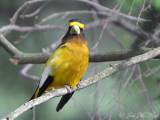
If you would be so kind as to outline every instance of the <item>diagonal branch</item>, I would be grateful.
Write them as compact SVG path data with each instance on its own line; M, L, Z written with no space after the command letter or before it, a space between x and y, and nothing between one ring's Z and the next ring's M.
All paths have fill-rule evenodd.
M142 18L138 18L134 16L127 15L125 14L114 10L106 7L95 2L94 2L87 0L78 0L76 1L82 2L89 5L93 7L99 11L103 11L106 12L106 15L109 16L113 14L116 16L130 20L135 21L139 20L140 21L144 21L142 22L150 21Z
M1 34L0 35L0 44L7 52L13 56L20 55L21 55L22 52L19 50L13 45Z
M159 55L160 55L160 47L159 47L140 55L133 57L126 61L124 61L119 64L115 64L110 67L106 68L102 71L98 73L94 76L93 77L89 77L87 80L81 81L79 88L75 88L74 91L76 91L82 89L83 89L100 81L105 78L110 76L115 73L121 70L123 70L133 65L138 64L142 62L146 61L155 57ZM25 103L2 119L0 120L12 120L16 118L22 114L26 111L35 106L47 101L52 98L60 96L67 94L67 90L64 88L59 89L53 90L45 94L40 97L30 101L26 103Z
M42 25L30 26L26 26L12 25L8 24L10 25L6 25L0 28L0 33L7 33L11 31L22 32L31 32L40 31L44 31L53 29L57 29L64 30L64 27L59 25Z
M40 2L46 2L46 0L31 0L24 3L24 4L19 7L10 20L11 24L15 24L18 18L21 11L26 7L32 4Z

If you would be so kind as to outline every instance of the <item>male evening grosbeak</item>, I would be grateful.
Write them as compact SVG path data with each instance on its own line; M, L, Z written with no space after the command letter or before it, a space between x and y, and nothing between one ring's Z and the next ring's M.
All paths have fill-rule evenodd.
M69 21L68 26L68 30L67 32L62 39L61 43L51 55L47 62L46 63L44 71L42 74L39 84L36 90L31 99L33 99L40 96L46 91L48 91L52 89L62 88L63 87L70 88L74 88L78 85L88 66L89 54L89 52L86 39L85 39L83 31L85 25L78 20L73 19ZM60 111L63 107L68 101L72 96L74 92L70 92L62 97L56 109L56 111Z

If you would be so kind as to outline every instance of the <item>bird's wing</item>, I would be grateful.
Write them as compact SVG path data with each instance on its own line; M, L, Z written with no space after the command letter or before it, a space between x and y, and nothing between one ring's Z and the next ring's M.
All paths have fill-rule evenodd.
M57 66L60 66L58 65L62 63L58 62L59 60L60 58L61 60L59 53L59 52L61 48L59 48L51 55L46 64L46 66L42 74L41 79L39 85L40 88L44 85L47 80L48 77L51 76L53 77L52 73L53 75L52 71L53 72L56 70Z
M37 87L41 88L44 84L48 77L51 73L51 67L50 66L46 66L46 68L45 68L43 73L42 74L41 79L39 83L39 86Z
M46 64L46 66L42 74L41 78L39 82L39 84L34 94L31 99L32 99L39 96L43 94L43 93L52 82L53 82L54 78L53 72L56 71L56 70L58 67L59 66L64 62L64 56L63 56L64 54L60 54L63 52L64 53L64 49L66 49L66 47L67 46L63 45L61 46L51 55Z
M50 75L49 77L51 70L51 68L50 67L46 67L44 70L44 72L42 74L41 81L40 79L39 84L36 90L30 100L31 100L41 95L46 89L48 85L53 79Z

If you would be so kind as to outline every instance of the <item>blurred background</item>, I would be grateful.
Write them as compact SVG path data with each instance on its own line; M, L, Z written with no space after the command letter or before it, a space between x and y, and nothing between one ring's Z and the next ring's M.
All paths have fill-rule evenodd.
M160 61L154 59L131 67L119 72L96 84L76 92L73 97L64 108L63 110L57 113L55 110L57 104L60 98L54 98L36 107L36 112L33 118L33 113L31 109L16 119L19 120L29 120L33 119L40 120L83 120L152 120L157 119L160 114L160 74L159 76L160 68ZM34 26L38 24L45 25L55 25L60 26L52 29L28 32L11 31L6 34L7 39L11 42L18 48L24 52L29 53L37 53L42 51L42 48L54 48L55 43L61 39L66 32L68 19L77 18L89 25L91 23L104 19L108 20L107 17L97 14L93 14L90 12L98 12L98 10L80 0L67 0L69 1L61 0L46 1L48 0L26 6L20 13L19 17L17 18L16 25L23 26ZM21 74L26 66L24 65L14 65L9 61L10 55L5 50L0 47L0 119L21 105L29 100L35 90L37 82ZM91 53L111 53L117 51L135 50L136 51L145 46L141 39L108 22L103 22L105 23L96 26L96 25L85 30L85 35L88 41L89 48ZM149 34L154 34L156 30L160 30L159 26L160 16L160 0L89 0L91 1L104 6L113 10L121 12L129 16L129 15L137 17L136 21L131 21L134 25L140 27ZM6 25L10 24L10 19L19 7L23 5L28 0L16 0L12 1L8 0L0 0L0 28ZM108 62L104 62L90 63L89 68L83 79L85 80L87 77L92 76L96 73L102 70L111 64L118 63L110 61ZM37 64L35 65L30 65L29 74L40 77L43 70L43 64ZM147 47L153 48L159 45L157 41L156 44L147 44ZM150 19L150 22L142 22L138 20L138 18ZM52 15L53 16L45 21L45 18ZM36 12L38 8L40 10Z

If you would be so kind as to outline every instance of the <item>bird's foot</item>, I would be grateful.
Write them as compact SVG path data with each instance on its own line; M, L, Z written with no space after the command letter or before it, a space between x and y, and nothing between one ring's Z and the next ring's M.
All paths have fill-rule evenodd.
M66 85L63 86L67 89L68 93L72 93L73 91L70 86Z
M77 84L77 88L80 89L81 87L81 85L79 84Z

